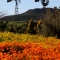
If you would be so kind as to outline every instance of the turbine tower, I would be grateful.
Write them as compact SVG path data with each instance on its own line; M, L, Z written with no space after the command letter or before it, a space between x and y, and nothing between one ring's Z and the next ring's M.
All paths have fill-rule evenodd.
M7 0L7 2L15 1L15 14L17 15L19 13L18 8L19 10L18 5L20 2L20 0Z
M19 10L18 5L20 2L20 0L15 0L15 14L18 14L19 13L18 8Z

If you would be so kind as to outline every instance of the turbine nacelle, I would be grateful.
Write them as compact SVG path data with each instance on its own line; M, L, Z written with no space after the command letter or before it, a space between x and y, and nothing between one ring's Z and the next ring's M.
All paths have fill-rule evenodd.
M15 1L15 14L18 14L18 8L19 10L18 6L19 2L20 4L20 0L7 0L7 2Z

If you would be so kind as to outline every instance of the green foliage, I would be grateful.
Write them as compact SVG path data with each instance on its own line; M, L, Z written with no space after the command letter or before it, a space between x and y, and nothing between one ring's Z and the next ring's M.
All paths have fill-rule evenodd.
M2 36L1 38L0 36L0 42L3 42L4 41Z
M9 29L10 32L14 32L14 34L16 30L13 24L14 23L12 23L9 28Z
M1 21L0 22L0 31L5 31L6 30L8 25L8 21L3 21L5 22Z

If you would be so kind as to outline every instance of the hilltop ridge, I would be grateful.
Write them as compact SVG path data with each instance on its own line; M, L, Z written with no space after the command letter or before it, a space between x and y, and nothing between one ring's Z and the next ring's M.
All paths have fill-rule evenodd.
M53 8L35 8L36 9L31 9L21 14L16 15L6 16L0 19L1 22L1 20L4 21L17 21L15 20L22 21L27 21L31 19L36 20L40 20L38 19L44 18L42 17L46 14L46 10L48 9L53 10Z

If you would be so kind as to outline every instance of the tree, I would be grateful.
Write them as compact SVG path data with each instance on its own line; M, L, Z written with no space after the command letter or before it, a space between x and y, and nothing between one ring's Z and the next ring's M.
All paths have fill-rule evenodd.
M7 13L7 11L3 10L4 11L0 11L0 18L4 17Z
M0 31L5 31L7 29L8 21L5 21L5 22L0 19ZM7 11L3 10L4 11L0 11L0 18L4 17L7 13Z

